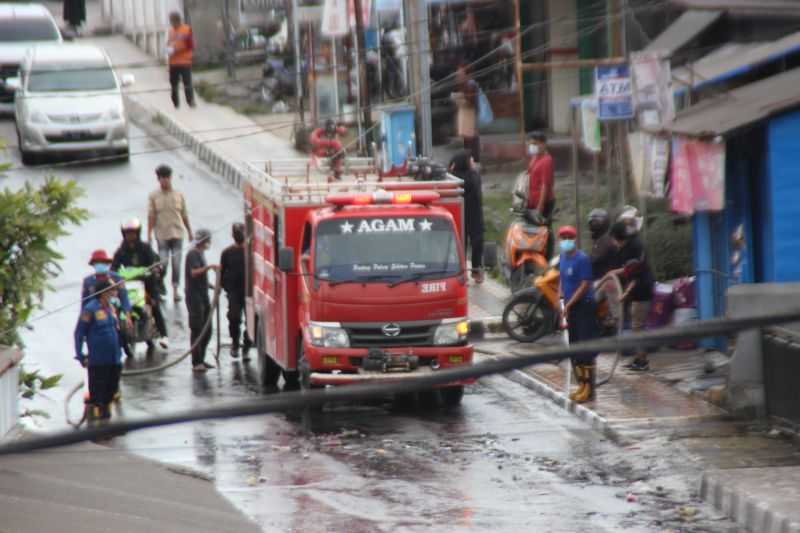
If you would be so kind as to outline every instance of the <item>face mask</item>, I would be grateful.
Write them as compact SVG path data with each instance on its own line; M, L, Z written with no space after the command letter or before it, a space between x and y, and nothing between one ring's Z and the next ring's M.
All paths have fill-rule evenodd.
M109 264L105 263L95 263L94 266L95 272L98 274L106 274L108 273L110 269Z
M561 240L560 243L560 248L561 252L568 253L572 252L575 248L575 241L573 240Z
M114 307L120 307L121 305L119 298L115 297L111 297L109 301L110 305Z
M629 223L628 225L627 223L625 230L625 234L629 236L635 235L637 233L637 229L635 225L636 224Z
M528 146L528 155L532 157L538 155L539 151L539 147L537 145L531 144L529 145Z

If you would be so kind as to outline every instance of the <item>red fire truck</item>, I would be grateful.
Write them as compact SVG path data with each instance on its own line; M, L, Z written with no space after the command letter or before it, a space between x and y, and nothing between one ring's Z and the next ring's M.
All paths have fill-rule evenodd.
M246 228L249 236L246 303L248 332L257 344L260 380L266 387L275 387L282 373L287 387L311 388L367 381L395 380L472 362L473 350L468 341L467 274L462 243L463 194L462 181L448 174L422 181L409 177L381 177L372 159L349 158L340 180L331 180L328 161L288 160L247 163L248 180L245 186ZM455 405L462 400L464 381L440 388L444 404Z

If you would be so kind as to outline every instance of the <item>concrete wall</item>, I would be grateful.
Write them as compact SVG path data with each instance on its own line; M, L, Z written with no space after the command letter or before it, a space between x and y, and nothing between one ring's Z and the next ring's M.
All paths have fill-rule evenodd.
M548 0L548 18L555 21L549 26L549 42L551 49L550 61L560 61L577 59L577 49L576 22L577 10L575 1L553 0ZM566 134L570 132L570 99L580 95L579 69L565 69L563 70L553 70L549 72L550 86L550 126L553 131L560 134Z
M760 329L738 332L735 349L730 365L726 398L726 406L735 414L746 416L766 416L766 393L764 379L764 364L762 352L762 341ZM736 318L762 313L785 312L798 309L800 305L800 283L776 284L742 284L731 287L727 290L727 317ZM785 330L800 333L800 322L781 326Z
M19 363L22 358L22 354L19 350L5 347L0 347L0 440L18 423L19 409L19 394L18 390L19 368Z

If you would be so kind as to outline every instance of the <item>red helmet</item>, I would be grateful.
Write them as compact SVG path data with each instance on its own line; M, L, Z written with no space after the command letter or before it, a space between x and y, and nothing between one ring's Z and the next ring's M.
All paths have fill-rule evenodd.
M558 237L566 239L576 239L577 235L577 232L574 226L562 226L558 231Z
M112 263L112 259L108 255L106 251L102 249L97 250L93 251L88 265L92 265L96 263Z

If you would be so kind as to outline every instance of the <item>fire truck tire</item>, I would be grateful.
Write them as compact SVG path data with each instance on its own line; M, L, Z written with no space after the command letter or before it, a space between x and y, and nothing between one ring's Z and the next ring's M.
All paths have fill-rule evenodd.
M287 370L283 369L284 386L284 390L299 390L301 386L300 374L298 370ZM298 340L297 348L296 351L298 364L302 355L302 335Z
M267 354L263 337L263 333L259 322L256 322L256 344L259 368L259 376L261 385L266 388L272 388L276 387L281 374L281 367Z
M318 385L312 385L310 382L311 368L305 356L302 342L300 342L297 350L298 364L298 369L297 373L301 390L309 390L323 388Z
M464 389L463 385L446 387L439 390L445 407L454 407L460 405L464 394Z

